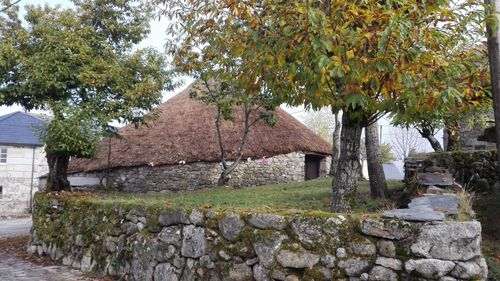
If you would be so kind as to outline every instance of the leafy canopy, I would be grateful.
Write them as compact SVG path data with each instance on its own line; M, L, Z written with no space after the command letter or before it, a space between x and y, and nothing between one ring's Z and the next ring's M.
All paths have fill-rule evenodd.
M171 74L166 68L164 55L153 49L141 49L136 46L149 33L149 21L153 14L152 6L146 1L90 0L73 0L74 8L27 6L24 21L19 17L19 8L13 7L0 14L0 105L8 105L19 104L28 110L35 109L51 110L53 117L44 135L48 150L59 154L88 157L95 153L97 140L104 134L109 123L115 120L122 122L139 122L144 120L143 113L160 102L163 90L172 89Z
M481 17L476 1L422 1L414 0L392 1L330 1L308 0L278 2L270 0L250 1L218 0L213 1L191 0L164 1L166 6L164 13L172 20L168 30L174 41L181 42L171 49L177 63L189 68L209 63L223 70L228 63L238 62L241 68L239 78L263 83L276 95L293 105L305 104L312 107L331 106L334 111L342 110L355 118L361 119L386 112L397 112L416 105L417 100L430 105L437 101L447 104L456 104L471 96L482 95L485 89L479 86L477 68L469 58L481 53L475 50L476 46L457 52L456 46L462 46L470 37L469 23Z

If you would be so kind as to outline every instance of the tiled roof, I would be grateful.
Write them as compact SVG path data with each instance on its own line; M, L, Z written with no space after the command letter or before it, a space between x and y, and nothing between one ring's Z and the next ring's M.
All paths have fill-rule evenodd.
M0 116L0 144L21 145L43 145L38 135L38 131L42 129L44 125L44 121L30 114L18 111L18 112L11 113L6 115Z

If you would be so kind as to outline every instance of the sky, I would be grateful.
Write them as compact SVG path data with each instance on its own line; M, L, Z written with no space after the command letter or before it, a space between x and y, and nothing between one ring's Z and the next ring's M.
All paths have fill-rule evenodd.
M165 33L166 19L151 19L151 32L148 38L139 45L142 47L153 47L163 51L166 36ZM60 5L64 7L69 7L72 5L70 0L22 0L19 4L22 7L26 5L43 5L47 3L51 5ZM390 143L393 137L395 132L390 124L390 120L386 118L382 118L379 122L380 127L382 130L382 143ZM282 108L298 119L303 121L307 114L303 107L291 107L282 105ZM185 84L172 92L164 92L163 99L164 102L187 86L187 85L194 80L186 76L183 80ZM22 111L23 109L18 106L14 106L10 107L0 106L0 116L6 114L17 111ZM432 151L431 146L423 140L420 151ZM436 136L440 141L442 138L442 134L441 132ZM33 111L35 113L39 113L41 112Z

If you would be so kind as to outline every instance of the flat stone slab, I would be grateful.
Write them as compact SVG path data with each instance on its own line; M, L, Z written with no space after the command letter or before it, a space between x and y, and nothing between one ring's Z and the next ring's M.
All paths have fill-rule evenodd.
M415 209L429 211L437 211L442 212L448 215L454 215L458 214L458 198L454 195L435 195L431 196L419 197L413 199L409 205L409 209Z
M429 221L444 221L445 215L441 212L431 210L415 209L395 209L393 210L386 211L380 215L384 218L399 218L408 221L428 222Z
M435 185L442 186L449 186L453 185L454 181L454 180L451 174L447 172L442 173L438 173L422 172L417 175L417 180L418 184L429 186Z

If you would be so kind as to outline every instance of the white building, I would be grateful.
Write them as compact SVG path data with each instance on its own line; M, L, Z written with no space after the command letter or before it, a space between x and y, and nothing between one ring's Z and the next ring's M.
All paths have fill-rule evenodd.
M44 121L32 115L21 112L16 112L6 115L0 116L0 216L26 212L30 210L33 193L37 191L38 176L48 172L48 167L45 156L44 148L38 136L38 132L43 128Z

